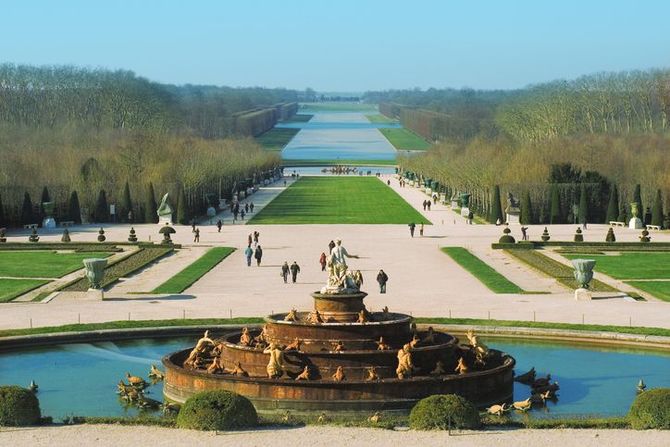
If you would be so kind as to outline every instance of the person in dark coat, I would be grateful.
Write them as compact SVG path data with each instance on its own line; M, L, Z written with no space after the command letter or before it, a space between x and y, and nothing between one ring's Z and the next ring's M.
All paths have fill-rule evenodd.
M254 205L252 201L249 206L250 212L253 213L254 207Z
M245 212L243 208L240 212L241 220L244 220L245 216Z
M380 291L381 295L386 293L386 284L388 280L389 279L387 274L382 270L380 270L377 276L377 281L380 287Z
M416 224L412 222L408 225L410 230L411 237L414 237L415 227L416 229Z
M194 242L199 242L200 235L200 231L199 228L196 228L194 234Z
M284 283L287 283L289 272L289 266L287 262L288 261L285 261L281 268L281 276L283 277Z
M256 259L257 265L258 266L260 266L263 253L262 249L260 245L258 245L254 253L254 258Z
M326 269L327 261L327 257L325 253L323 252L322 252L319 259L319 262L321 266L321 271L325 271Z
M258 245L259 241L259 239L260 233L258 231L254 231L253 234L253 241L255 245Z
M292 280L293 283L296 283L298 273L300 272L300 268L296 261L294 261L290 268Z
M333 248L334 248L336 244L335 243L333 240L331 240L328 245L329 250L328 253L331 253Z
M221 219L218 219L217 223L216 225L219 233L220 233L223 225L223 223Z

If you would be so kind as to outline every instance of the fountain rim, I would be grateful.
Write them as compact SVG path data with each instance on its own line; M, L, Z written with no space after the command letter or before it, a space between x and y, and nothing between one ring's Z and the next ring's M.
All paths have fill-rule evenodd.
M395 325L405 323L411 323L413 317L409 315L400 313L389 312L388 315L402 317L394 320L376 321L369 321L364 323L352 322L325 322L316 324L307 322L297 321L286 321L277 317L288 315L287 311L282 313L274 313L263 317L266 323L291 325L292 326L321 327L326 327L331 328L335 327L370 326L374 326ZM309 311L300 311L297 313L309 313ZM382 312L369 312L374 315Z

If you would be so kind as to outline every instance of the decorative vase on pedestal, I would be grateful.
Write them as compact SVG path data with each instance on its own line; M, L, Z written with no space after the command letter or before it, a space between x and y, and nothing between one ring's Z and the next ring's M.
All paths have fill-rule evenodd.
M592 300L592 293L588 290L589 284L593 277L593 269L596 263L596 260L586 259L575 259L571 261L575 269L574 273L574 277L581 286L575 290L575 300Z
M90 289L99 290L103 287L101 285L104 278L104 271L107 264L107 259L101 258L90 258L82 260L86 270L86 277L88 280L90 285Z

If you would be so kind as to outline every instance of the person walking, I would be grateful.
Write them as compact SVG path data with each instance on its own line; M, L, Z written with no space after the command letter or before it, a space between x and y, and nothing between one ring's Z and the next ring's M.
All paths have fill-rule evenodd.
M290 271L289 266L287 261L285 261L282 266L281 269L281 275L283 278L285 285L288 281L289 269Z
M245 203L245 205L244 209L245 213L248 213L249 211L249 203Z
M300 272L300 268L296 261L294 261L292 265L290 267L291 275L292 279L292 283L296 283L298 273Z
M199 243L200 233L200 232L199 228L196 228L194 234L194 242Z
M254 231L253 234L253 241L255 245L258 245L259 241L259 237L260 233L258 231Z
M244 221L245 215L245 211L243 208L240 212L240 216L242 221Z
M421 223L419 228L420 236L423 237L424 233L424 225L425 224Z
M429 200L426 201L427 210L430 211L431 209L431 201Z
M332 240L331 240L328 245L329 250L328 253L331 253L333 248L336 246L335 242Z
M196 228L196 224L195 219L192 219L191 222L192 229L192 233L195 233Z
M528 241L527 230L528 228L524 226L521 227L522 236L522 240L526 241L527 239Z
M380 287L380 293L385 295L386 291L386 284L388 280L388 276L381 268L377 276L377 281Z
M251 266L251 262L254 252L250 245L248 245L244 252L246 258L247 266Z
M249 234L248 237L248 245L250 246L252 243L252 234Z
M262 257L263 253L262 249L260 245L258 245L254 253L254 256L256 260L257 264L257 266L260 266L261 264Z
M425 200L422 202L423 210L426 211L426 206L427 208L426 202Z
M412 238L414 237L415 227L416 229L416 224L412 222L413 223L408 224L410 232Z
M254 207L254 203L252 202L250 202L249 208L251 213L253 213Z
M218 219L217 223L216 224L219 234L220 233L223 225L223 223L221 219Z
M323 252L322 252L319 259L319 262L321 266L321 271L325 271L326 269L327 261L327 257L325 253Z

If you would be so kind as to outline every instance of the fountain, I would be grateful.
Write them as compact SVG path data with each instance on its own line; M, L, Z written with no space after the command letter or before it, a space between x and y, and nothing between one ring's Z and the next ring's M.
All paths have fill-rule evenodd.
M379 312L369 312L363 303L367 294L360 290L360 272L349 270L346 258L355 258L337 241L328 260L328 282L320 291L312 293L315 308L308 312L291 311L267 316L263 327L228 333L217 339L207 332L193 348L172 353L164 357L165 375L164 395L167 400L183 402L197 392L216 389L233 391L251 399L258 412L294 411L298 412L325 411L353 412L360 411L409 411L418 400L431 395L456 393L482 407L511 400L513 389L513 369L515 361L510 355L486 347L473 333L468 333L469 344L461 345L455 336L431 328L417 328L409 315L391 312L386 308Z

